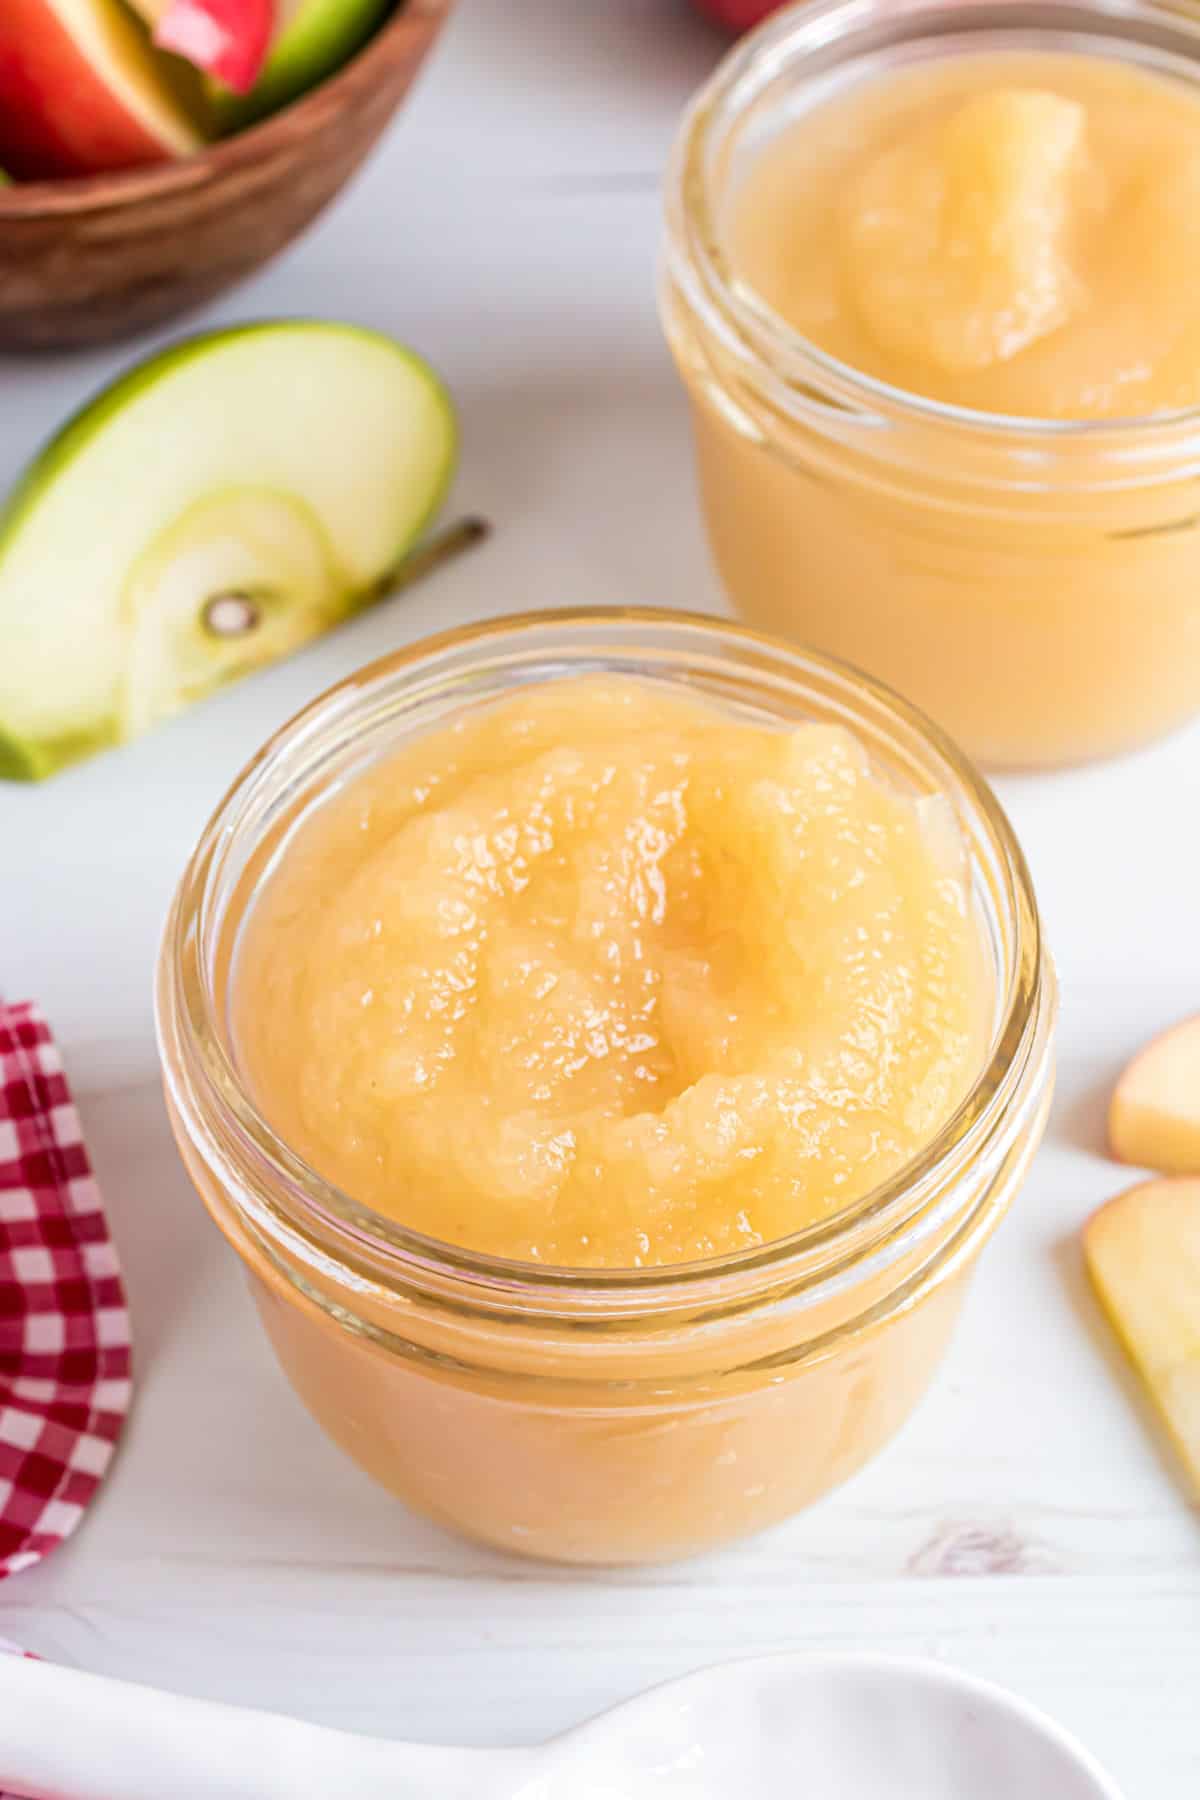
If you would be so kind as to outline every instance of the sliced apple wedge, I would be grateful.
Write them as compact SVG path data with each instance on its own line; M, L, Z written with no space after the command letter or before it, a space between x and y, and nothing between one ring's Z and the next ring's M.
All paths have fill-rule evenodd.
M135 10L151 29L156 46L180 56L239 95L250 92L262 72L274 30L276 9L275 0L130 0Z
M1085 1258L1098 1295L1117 1332L1146 1383L1178 1447L1196 1494L1200 1498L1200 1180L1173 1179L1147 1182L1108 1202L1087 1221L1083 1236Z
M269 46L274 14L273 0L172 0L155 33L155 41L161 48L173 51L241 95L250 92L261 74Z
M189 93L185 70L174 77L117 0L0 0L0 163L17 178L34 179L76 176L160 162L191 153L201 146L199 85Z
M343 324L289 322L214 333L171 348L125 376L74 419L33 464L0 521L0 777L38 778L85 754L133 736L223 684L292 651L372 598L437 506L453 470L456 436L450 401L436 376L416 355L381 334Z
M1110 1149L1115 1159L1166 1174L1200 1175L1200 1017L1192 1017L1154 1038L1126 1068L1115 1087L1110 1104L1108 1127Z
M342 66L367 40L390 9L392 0L275 0L275 23L266 65L250 93L240 93L216 80L208 84L210 104L219 129L226 131L238 130L285 106Z

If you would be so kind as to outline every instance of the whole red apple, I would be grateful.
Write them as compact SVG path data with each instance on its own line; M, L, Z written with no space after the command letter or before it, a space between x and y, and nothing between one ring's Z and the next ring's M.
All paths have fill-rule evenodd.
M750 29L782 5L786 0L692 0L697 10L729 32L740 32Z

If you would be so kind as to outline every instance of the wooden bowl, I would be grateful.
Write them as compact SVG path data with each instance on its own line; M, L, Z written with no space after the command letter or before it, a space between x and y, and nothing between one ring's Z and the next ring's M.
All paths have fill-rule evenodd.
M341 71L269 119L179 161L85 179L21 183L0 189L0 348L45 349L97 344L139 331L207 301L266 262L299 234L328 203L362 162L404 97L454 0L407 0Z

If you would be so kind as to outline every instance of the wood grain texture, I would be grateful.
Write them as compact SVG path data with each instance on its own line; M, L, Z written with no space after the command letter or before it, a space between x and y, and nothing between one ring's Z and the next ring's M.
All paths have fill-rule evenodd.
M19 184L0 191L0 347L23 350L75 347L110 341L150 327L210 299L266 262L303 231L356 171L405 97L454 0L409 0L346 68L295 104L261 124L181 161L76 181Z

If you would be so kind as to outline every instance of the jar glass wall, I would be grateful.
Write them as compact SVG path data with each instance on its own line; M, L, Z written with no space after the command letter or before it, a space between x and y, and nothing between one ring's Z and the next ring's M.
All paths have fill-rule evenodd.
M535 616L458 632L375 664L317 701L265 747L221 804L184 875L166 931L159 970L158 1017L168 1101L181 1150L202 1200L245 1264L262 1318L283 1368L317 1419L359 1463L418 1510L477 1539L530 1555L585 1562L643 1561L685 1555L778 1521L842 1480L876 1451L906 1418L939 1362L976 1257L1017 1190L1042 1133L1051 1090L1055 987L1023 858L995 798L950 743L918 713L853 670L708 619L634 612ZM880 774L911 795L945 795L959 819L994 975L994 1006L985 1063L962 1104L917 1158L883 1186L791 1238L702 1263L627 1272L545 1268L470 1253L407 1230L334 1189L277 1137L257 1110L239 1071L228 1019L239 939L257 888L313 806L403 740L539 680L592 672L632 675L663 690L699 695L757 722L833 721L854 731Z
M1123 60L1196 88L1200 83L1200 22L1146 0L1116 0L1102 8L1060 0L933 4L928 0L821 0L783 12L735 50L686 113L669 175L662 305L666 330L691 401L702 503L715 559L735 609L752 623L853 661L908 695L986 764L1011 767L1061 764L1119 752L1173 728L1200 708L1200 411L1111 423L1007 419L925 400L850 369L797 335L740 281L727 247L729 207L761 149L808 107L863 80L982 52L1051 50Z

